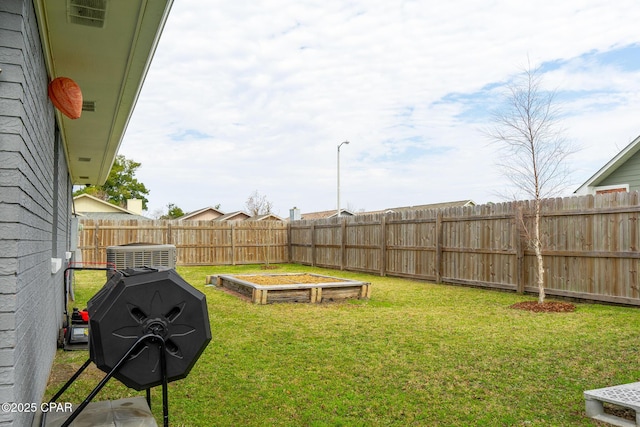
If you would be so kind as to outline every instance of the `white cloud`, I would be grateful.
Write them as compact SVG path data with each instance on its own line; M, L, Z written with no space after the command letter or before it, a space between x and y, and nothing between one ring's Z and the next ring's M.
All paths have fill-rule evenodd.
M640 129L637 124L640 63L628 70L613 63L602 63L599 53L639 43L640 6L633 0L612 3L598 0L522 2L502 1L481 2L459 1L433 3L414 1L322 1L288 2L279 0L244 2L181 0L175 3L120 152L143 163L138 177L150 190L150 212L174 202L186 211L220 203L225 211L242 209L249 194L256 189L270 199L282 216L294 205L306 211L336 208L336 145L348 138L352 143L342 149L344 202L368 209L470 198L480 202L495 199L492 188L501 182L492 169L495 153L478 132L478 111L495 103L495 91L486 88L506 81L530 60L533 65L557 63L545 77L547 84L580 94L567 103L572 115L565 124L570 135L587 147L576 159L578 170L602 164L617 151L594 149L605 137L623 147Z

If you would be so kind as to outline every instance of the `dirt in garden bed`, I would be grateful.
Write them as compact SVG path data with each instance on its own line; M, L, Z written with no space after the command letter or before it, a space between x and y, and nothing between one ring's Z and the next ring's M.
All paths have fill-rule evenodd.
M259 285L275 285L298 284L323 283L333 283L342 281L343 280L331 277L316 276L309 274L290 274L280 275L276 274L274 275L237 275L236 278Z
M525 301L523 302L517 303L510 306L510 308L523 310L535 312L552 312L559 313L574 312L576 308L575 304L570 303L553 301L546 301L542 303L538 303L537 301Z
M636 412L632 409L623 407L605 402L603 404L605 414L608 414L632 421L636 421ZM603 423L597 425L608 426L611 424Z

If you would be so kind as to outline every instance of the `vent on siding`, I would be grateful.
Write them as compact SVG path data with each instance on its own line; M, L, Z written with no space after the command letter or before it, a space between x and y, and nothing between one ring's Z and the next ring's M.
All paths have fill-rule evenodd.
M176 264L176 247L173 245L141 245L134 244L127 246L109 246L106 251L108 267L120 270L128 268L149 266L147 267L155 267L160 266L164 267L175 268ZM110 271L107 271L107 277L110 277Z
M68 14L69 22L76 24L100 28L104 27L106 12L106 6L107 0L68 0Z
M82 111L93 112L95 112L95 101L83 101L82 106Z

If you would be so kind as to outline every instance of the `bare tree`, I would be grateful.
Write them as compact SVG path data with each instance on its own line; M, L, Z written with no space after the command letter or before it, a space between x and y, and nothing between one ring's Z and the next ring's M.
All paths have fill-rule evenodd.
M546 91L541 87L542 81L540 69L533 69L529 66L518 78L508 85L503 107L493 114L492 125L485 133L490 140L501 146L500 159L496 162L503 174L512 184L512 196L517 197L525 196L533 201L533 230L525 229L529 243L535 254L537 262L537 283L539 291L538 303L543 303L545 298L544 265L540 232L541 200L556 196L568 186L569 171L566 165L566 158L576 150L564 135L564 130L560 125L560 111L556 98L556 91Z
M249 214L253 217L272 213L272 202L268 201L266 195L261 195L256 189L246 201L246 207ZM266 269L270 269L270 252L272 237L271 226L267 223L265 228L262 222L254 221L250 223L250 228L254 229L256 233L256 243L257 245L258 236L264 233L259 233L259 231L263 231L267 234L264 235L263 243L259 245L261 247Z
M256 189L246 201L246 206L248 213L252 216L263 215L272 213L273 204L267 199L266 195L261 195Z

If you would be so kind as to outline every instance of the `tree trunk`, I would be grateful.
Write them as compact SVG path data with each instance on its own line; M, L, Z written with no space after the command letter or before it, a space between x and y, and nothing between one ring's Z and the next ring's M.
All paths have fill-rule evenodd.
M538 303L542 304L545 298L544 281L544 266L542 252L542 246L540 236L540 201L536 199L535 208L535 213L534 236L533 243L537 266L537 281L539 293Z

